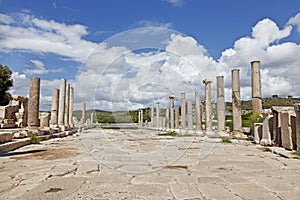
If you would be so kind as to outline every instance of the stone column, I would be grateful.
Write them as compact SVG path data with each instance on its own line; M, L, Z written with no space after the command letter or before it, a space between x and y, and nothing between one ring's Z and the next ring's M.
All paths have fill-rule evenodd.
M64 109L65 114L64 119L64 123L66 127L69 127L69 107L70 91L70 84L67 84L66 87L66 92L65 107L65 111Z
M143 127L143 110L140 110L140 126Z
M298 103L294 105L294 107L296 115L296 144L297 150L300 150L300 103Z
M72 86L70 89L69 107L69 123L70 127L74 127L73 118L74 101L74 89Z
M196 92L195 95L195 103L196 119L196 130L198 131L202 131L202 111L201 98L200 93Z
M207 80L203 80L203 82L205 85L205 122L206 132L208 132L212 131L212 125L211 112L212 114L211 108L212 110L211 105L211 85L212 81Z
M174 95L170 95L169 97L170 101L170 127L173 131L174 127L174 100L175 96Z
M152 105L151 108L151 127L155 127L154 116L154 105Z
M53 88L52 93L52 101L51 114L51 118L50 122L51 126L55 127L56 126L58 125L58 114L59 98L59 89L55 88Z
M192 100L188 100L187 105L187 112L188 118L187 116L188 120L188 129L191 130L193 129L193 120L192 105Z
M251 62L252 76L252 107L253 113L257 113L260 114L262 110L262 102L261 87L260 70L260 61L253 61Z
M40 91L40 78L39 78L35 77L37 78L32 78L30 81L29 97L28 106L28 126L31 128L37 128L40 126L39 115L39 109Z
M179 129L179 108L175 108L175 129Z
M239 74L240 70L238 69L233 69L232 72L232 103L233 121L233 131L237 133L237 132L241 132L242 126L241 110L240 91L240 78Z
M82 124L85 124L86 118L86 104L84 101L82 104L82 116L81 120Z
M166 109L166 129L170 129L170 110L168 109Z
M185 93L181 93L181 128L184 129L186 128L186 106L185 97Z
M141 127L141 112L142 111L138 110L138 127Z
M156 105L156 128L159 129L160 127L160 113L159 102L157 102Z
M225 131L225 105L224 88L224 77L222 76L218 76L216 77L217 81L217 109L218 127L218 131Z
M60 127L64 126L64 122L65 108L65 102L66 86L66 79L61 79L60 83L59 98L59 102L58 119L58 124Z
M92 112L91 114L90 121L92 125L94 121L94 112Z

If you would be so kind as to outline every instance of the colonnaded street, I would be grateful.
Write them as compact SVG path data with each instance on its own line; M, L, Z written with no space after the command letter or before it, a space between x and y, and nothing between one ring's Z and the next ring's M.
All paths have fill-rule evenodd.
M92 129L83 131L71 136L43 141L39 144L28 145L0 156L0 199L273 199L299 199L300 193L300 159L286 158L268 151L266 147L255 145L251 142L246 140L237 140L231 139L231 143L223 141L219 138L213 138L197 136L178 136L174 137L157 131L144 129Z

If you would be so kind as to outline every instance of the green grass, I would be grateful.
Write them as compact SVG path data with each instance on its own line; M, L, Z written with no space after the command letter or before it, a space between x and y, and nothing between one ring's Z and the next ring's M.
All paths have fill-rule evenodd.
M38 136L32 135L30 137L30 143L33 144L39 144L41 140L39 139L41 138L36 137Z
M294 155L300 157L300 150L296 150L296 151L292 153Z
M225 138L220 138L222 139L222 143L231 143L233 142L229 139L231 138L227 138L223 137Z
M175 132L169 132L165 133L159 133L158 136L169 136L176 137L177 135L177 133Z

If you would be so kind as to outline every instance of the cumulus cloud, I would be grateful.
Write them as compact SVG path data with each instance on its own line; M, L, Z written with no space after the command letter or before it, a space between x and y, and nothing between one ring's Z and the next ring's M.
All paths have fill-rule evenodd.
M299 13L294 16L295 17L290 18L288 22L287 21L287 26L290 25L296 25L297 26L297 30L300 34L300 13Z
M36 67L33 69L28 69L24 70L24 73L27 75L43 75L49 73L49 72L54 73L58 73L63 71L63 68L55 69L46 69L44 63L39 60L30 60L30 62Z
M52 53L71 58L76 61L84 62L88 56L98 45L81 38L87 34L87 27L78 24L70 25L56 22L53 20L46 20L35 18L35 17L25 13L13 15L10 16L3 14L0 15L0 48L2 51L23 50L40 53Z
M27 14L22 15L23 24L20 23L20 19L6 15L0 15L0 26L1 41L0 46L8 51L13 50L24 49L36 52L50 52L70 58L83 64L75 79L70 81L75 88L75 101L78 109L83 101L88 102L88 108L94 108L108 110L125 110L151 106L155 102L159 102L163 107L167 107L169 102L168 96L174 93L179 100L181 92L185 92L188 99L194 99L194 92L200 92L204 98L204 86L201 81L205 79L213 80L212 91L213 99L215 99L216 75L223 75L225 80L225 97L227 101L231 101L231 69L240 68L241 88L242 99L251 99L251 73L250 62L254 60L261 60L261 74L262 92L264 97L276 94L283 96L291 95L300 97L300 80L297 76L300 64L300 45L295 42L287 42L288 38L291 34L293 28L299 27L299 14L291 18L284 27L280 28L272 19L263 19L254 26L250 35L238 39L231 48L224 50L218 60L214 60L208 53L206 49L193 38L162 27L154 29L138 29L119 34L99 44L92 43L81 38L88 33L86 27L81 25L67 25L59 22L38 19ZM36 68L25 70L23 75L17 72L13 74L15 85L13 92L22 91L29 86L29 80L26 75L49 73L53 69L46 69L42 61L32 59L31 62ZM49 107L50 91L53 87L59 87L59 80L42 81L42 87L49 92L42 92L43 99ZM13 31L9 34L5 33L2 28ZM52 46L48 43L56 43ZM26 45L21 43L27 41ZM32 40L34 44L29 44ZM7 44L12 42L11 46ZM39 45L35 45L38 41Z

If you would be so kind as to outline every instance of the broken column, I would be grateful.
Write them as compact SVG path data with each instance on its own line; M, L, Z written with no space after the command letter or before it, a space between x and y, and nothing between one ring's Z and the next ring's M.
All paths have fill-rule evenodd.
M186 108L185 97L185 93L181 93L181 128L184 129L186 128Z
M69 102L69 125L70 127L74 127L73 117L74 103L74 89L72 86L70 89L70 93L69 97L70 95Z
M252 76L252 107L253 113L257 113L260 114L262 110L262 102L261 87L260 70L260 61L253 61L251 62Z
M192 106L192 100L188 100L187 105L187 111L188 125L188 129L191 130L193 129L193 121Z
M217 79L217 111L218 127L218 131L225 131L225 105L224 88L224 77L222 76L218 76L216 77Z
M86 118L86 104L84 101L82 104L82 116L81 120L82 124L85 124Z
M211 85L212 81L207 80L203 80L203 82L205 85L205 126L206 132L208 132L212 131L212 126L211 111L212 107L211 109Z
M296 123L295 121L296 125L296 144L297 150L300 150L300 103L298 103L294 105L294 107L296 115Z
M202 131L202 111L201 98L200 93L196 92L195 95L195 104L196 120L196 131Z
M60 127L64 127L64 123L65 109L65 102L66 86L66 79L61 79L60 83L59 98L59 102L58 119L58 124Z
M40 78L39 78L35 77L37 78L32 78L30 81L29 99L28 104L28 126L31 128L37 128L40 126L39 115L39 109L40 91Z
M170 101L170 127L173 131L174 127L174 100L175 96L174 95L170 95L169 97Z
M65 109L64 111L65 113L64 116L65 114L64 119L64 123L66 127L69 127L69 107L70 91L70 84L67 84L66 87L66 93L65 97L66 95L65 102Z
M270 128L274 128L272 127L270 127L270 120L273 120L273 116L269 115L271 114L265 114L268 115L264 118L262 130L262 138L260 142L261 145L271 145L272 143L271 139L271 135Z
M58 112L59 108L58 110L59 104L59 89L55 88L53 88L52 93L52 99L51 116L50 124L52 127L56 127L58 124Z
M240 92L240 76L239 74L240 70L238 69L233 69L232 72L232 101L233 127L233 132L236 133L241 133L242 127L241 109Z
M175 108L175 129L179 129L179 108Z

